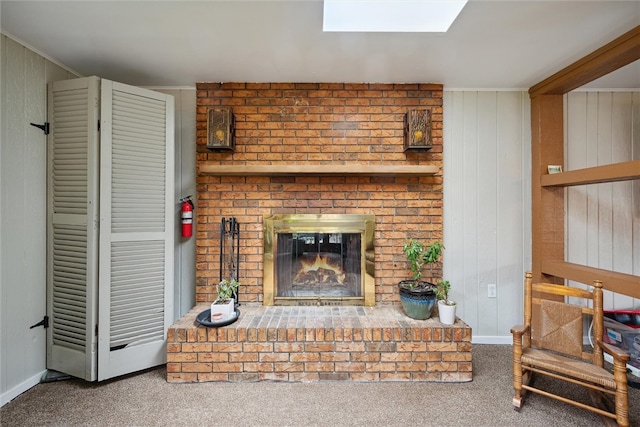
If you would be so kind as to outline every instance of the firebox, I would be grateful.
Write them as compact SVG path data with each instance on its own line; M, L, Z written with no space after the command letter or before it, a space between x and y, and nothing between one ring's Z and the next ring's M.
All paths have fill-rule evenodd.
M263 217L264 243L264 275L263 279L264 305L375 305L374 260L374 231L375 215L343 214L278 214Z

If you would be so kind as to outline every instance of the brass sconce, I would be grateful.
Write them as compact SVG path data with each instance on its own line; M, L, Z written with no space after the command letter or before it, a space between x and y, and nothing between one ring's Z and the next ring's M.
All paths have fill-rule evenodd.
M404 133L404 151L413 150L428 150L432 147L431 142L431 111L428 109L414 110L410 110L405 114Z
M235 150L235 119L232 111L228 108L211 108L208 110L207 125L207 148L211 150Z

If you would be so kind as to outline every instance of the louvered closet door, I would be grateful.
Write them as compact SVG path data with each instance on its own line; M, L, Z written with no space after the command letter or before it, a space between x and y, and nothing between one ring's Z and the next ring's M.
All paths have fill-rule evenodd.
M174 170L174 109L172 96L117 83L102 79L101 102L101 168L100 243L99 336L98 379L101 380L165 363L166 359L166 332L172 321L173 301L173 247L174 207L173 192Z
M47 368L65 373L91 381L97 379L97 341L96 336L97 314L97 300L98 198L98 115L99 79L93 77L57 82L48 86L48 114L51 130L48 139L48 161L47 294L47 309L51 324L47 331Z

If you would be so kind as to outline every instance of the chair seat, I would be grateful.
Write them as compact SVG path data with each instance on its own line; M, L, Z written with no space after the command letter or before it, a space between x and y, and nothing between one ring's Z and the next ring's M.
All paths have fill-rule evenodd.
M616 390L616 383L613 374L602 368L591 363L575 359L546 351L530 348L524 348L521 359L523 365L527 365L540 368L577 379L594 383L613 390Z

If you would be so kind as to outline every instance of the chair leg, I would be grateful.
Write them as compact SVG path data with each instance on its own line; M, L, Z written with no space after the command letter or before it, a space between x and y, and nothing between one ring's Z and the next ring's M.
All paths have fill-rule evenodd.
M514 333L513 338L513 387L515 392L512 403L517 411L519 411L523 404L524 395L522 387L523 381L523 374L528 377L531 372L524 373L521 359L523 354L522 341L522 336Z
M518 412L522 406L523 402L522 395L522 389L523 375L522 366L521 362L519 358L514 358L513 367L513 385L515 393L512 402L515 408Z
M535 376L533 372L526 370L520 372L519 388L516 389L515 380L515 372L514 375L514 383L515 395L512 401L515 410L519 412L522 407L523 406L528 394L528 390L523 389L522 386L523 385L533 386Z
M614 375L617 385L615 396L615 405L616 421L620 427L629 427L628 410L628 389L627 380L626 363L621 361L615 360L614 363Z

